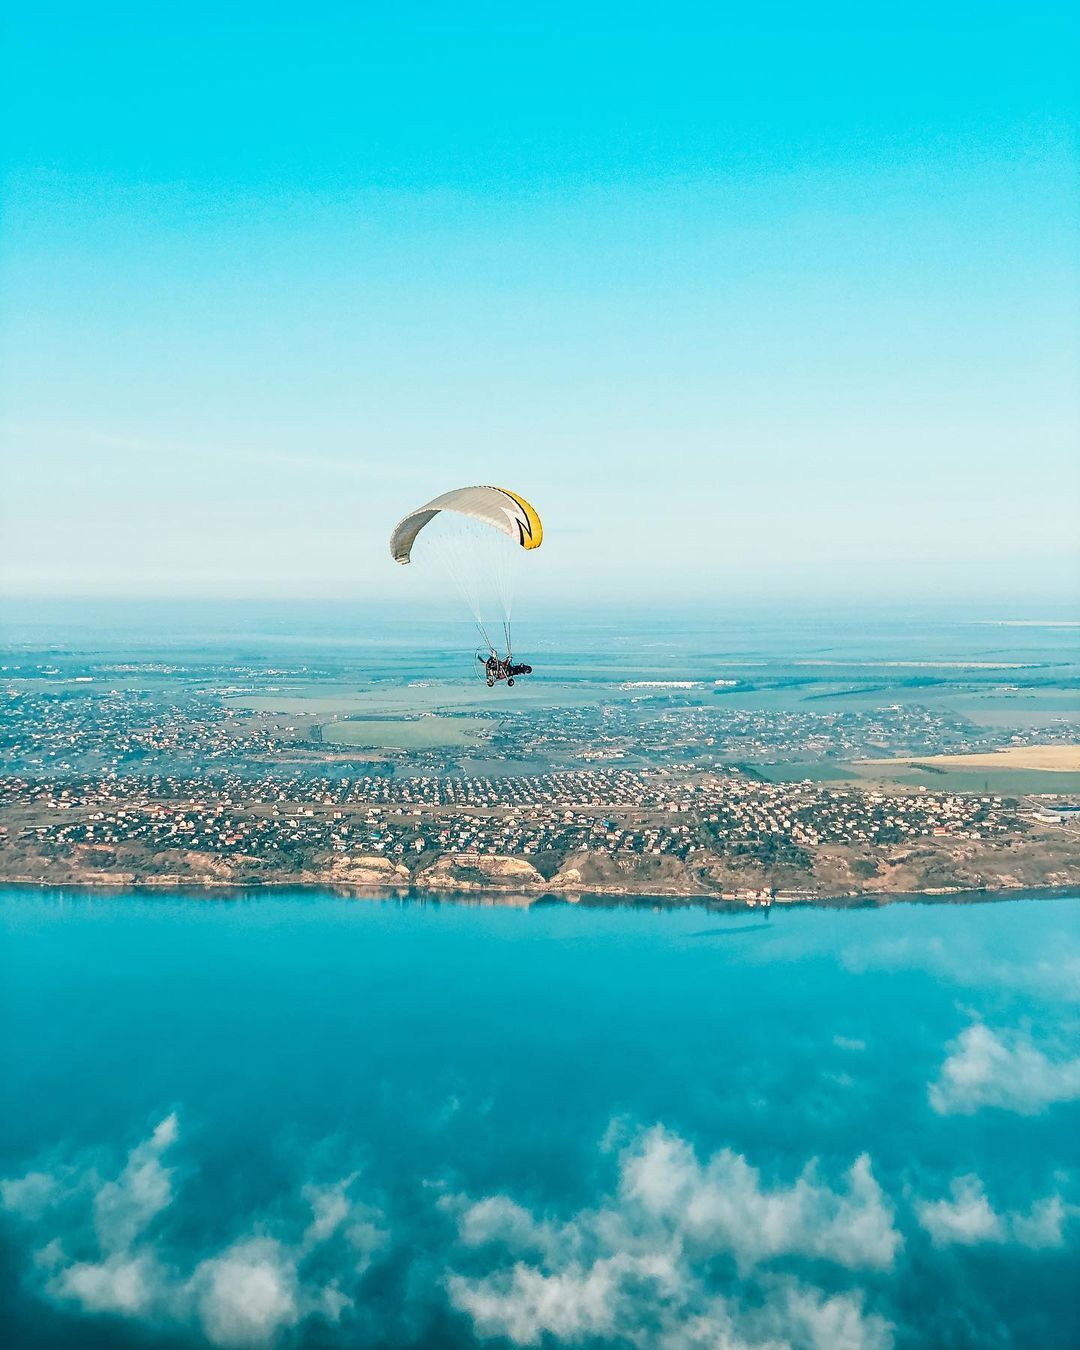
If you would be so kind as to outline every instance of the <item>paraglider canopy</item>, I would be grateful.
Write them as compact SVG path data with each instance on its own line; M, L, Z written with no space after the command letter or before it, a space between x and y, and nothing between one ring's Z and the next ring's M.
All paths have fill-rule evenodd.
M542 524L536 511L525 499L506 489L489 486L477 486L455 489L444 493L410 513L395 527L390 542L391 553L396 563L409 564L413 545L420 531L442 512L455 512L501 531L527 550L539 548L543 535Z

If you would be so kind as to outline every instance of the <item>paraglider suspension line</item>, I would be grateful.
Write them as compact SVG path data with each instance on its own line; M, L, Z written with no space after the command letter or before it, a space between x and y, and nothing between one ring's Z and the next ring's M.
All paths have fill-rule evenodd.
M498 657L499 652L491 640L484 622L478 618L477 627L485 644L492 655ZM509 663L512 659L512 650L511 627L509 621L504 621L502 625L506 652L506 659Z
M482 620L477 619L477 627L491 655L498 657L497 651L489 636L485 626Z

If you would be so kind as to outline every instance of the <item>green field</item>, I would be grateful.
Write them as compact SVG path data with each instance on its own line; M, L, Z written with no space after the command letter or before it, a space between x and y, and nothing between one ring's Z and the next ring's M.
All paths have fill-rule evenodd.
M414 750L475 746L484 732L492 730L493 722L481 718L425 716L413 719L354 719L334 721L321 725L322 739L326 745L365 748Z
M513 690L502 684L491 690L469 670L469 677L458 680L434 680L396 686L384 681L369 687L313 685L310 689L298 685L229 695L225 702L230 706L254 712L295 716L314 715L327 720L333 716L379 719L384 716L404 719L421 712L457 712L486 711L500 714L539 708L574 708L594 704L600 690L607 701L629 700L630 694L615 687L520 679Z
M770 782L780 783L805 781L824 782L857 781L859 776L850 764L838 761L786 761L781 763L758 764L747 762L736 766L748 769Z

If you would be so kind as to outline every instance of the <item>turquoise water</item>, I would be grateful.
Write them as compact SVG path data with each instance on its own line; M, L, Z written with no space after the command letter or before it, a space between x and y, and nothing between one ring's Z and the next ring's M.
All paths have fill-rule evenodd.
M738 914L543 904L524 909L433 903L353 901L319 894L203 899L3 892L0 1162L6 1343L22 1347L555 1345L1072 1346L1080 1342L1080 903L1068 900Z

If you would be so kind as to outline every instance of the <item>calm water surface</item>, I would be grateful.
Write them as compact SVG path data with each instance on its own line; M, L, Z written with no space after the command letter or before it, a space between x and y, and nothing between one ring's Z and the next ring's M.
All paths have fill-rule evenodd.
M2 892L0 1202L7 1343L28 1347L563 1344L669 1346L1076 1346L1080 1341L1080 900L739 914L544 904L522 909L292 895L229 900Z

